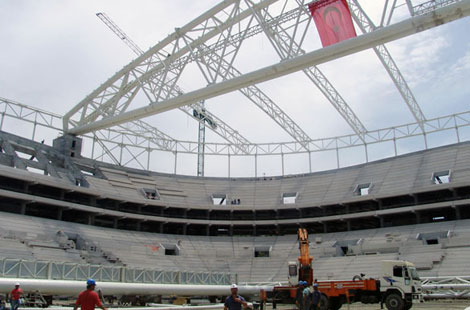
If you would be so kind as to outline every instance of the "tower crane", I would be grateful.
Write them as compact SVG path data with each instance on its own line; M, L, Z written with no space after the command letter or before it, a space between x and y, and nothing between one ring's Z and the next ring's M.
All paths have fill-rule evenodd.
M216 123L211 116L207 114L204 105L204 101L198 102L202 110L192 109L192 116L199 120L198 137L198 153L197 176L204 176L204 159L205 147L206 123L213 128L217 127ZM139 56L143 54L144 52L136 43L132 41L128 35L119 27L111 19L108 15L103 12L100 12L95 15L126 44L135 54ZM179 87L175 85L174 87L179 94L182 94L183 92Z

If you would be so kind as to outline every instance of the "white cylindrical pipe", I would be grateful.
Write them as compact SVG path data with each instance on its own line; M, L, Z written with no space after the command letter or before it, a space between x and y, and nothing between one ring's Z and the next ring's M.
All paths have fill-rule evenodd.
M207 285L169 284L159 284L108 282L99 282L98 280L96 289L101 289L104 295L173 295L196 296L218 296L230 294L230 285ZM86 289L86 281L50 280L8 278L0 278L0 292L5 293L9 292L13 289L16 282L20 283L22 288L25 293L38 291L43 294L60 295L74 295ZM239 295L254 295L259 293L261 289L268 291L272 291L274 286L239 286Z

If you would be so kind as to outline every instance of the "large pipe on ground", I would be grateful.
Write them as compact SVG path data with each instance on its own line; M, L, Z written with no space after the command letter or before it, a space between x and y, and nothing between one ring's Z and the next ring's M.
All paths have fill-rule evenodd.
M192 285L184 284L160 284L109 282L97 282L97 289L101 289L104 295L170 295L193 296L221 296L230 294L230 285L200 285L196 284ZM43 294L50 295L75 295L82 291L86 288L86 281L50 280L7 278L0 278L0 292L5 293L10 292L14 287L15 283L19 282L22 288L25 293L38 291ZM261 289L268 292L273 291L273 286L245 286L239 285L239 295L255 295L259 293Z

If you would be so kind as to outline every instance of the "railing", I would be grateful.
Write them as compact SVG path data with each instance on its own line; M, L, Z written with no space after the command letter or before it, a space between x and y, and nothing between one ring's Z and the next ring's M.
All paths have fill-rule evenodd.
M30 260L4 258L0 260L0 277L17 278L42 279L61 280L84 280L91 278L103 282L147 283L170 284L194 284L217 285L227 285L238 282L237 276L229 273L217 272L198 272L136 268L117 266L106 266L74 263Z

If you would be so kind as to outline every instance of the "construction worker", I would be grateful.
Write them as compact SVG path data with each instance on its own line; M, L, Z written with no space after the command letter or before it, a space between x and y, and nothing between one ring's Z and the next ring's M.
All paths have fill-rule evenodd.
M102 304L100 299L98 295L94 290L95 290L96 284L95 280L91 279L87 279L87 285L86 290L81 292L78 297L75 304L74 309L75 310L77 310L80 305L81 309L82 310L94 310L96 305L97 306L104 310L108 310Z
M311 305L311 310L318 310L320 305L321 294L318 289L318 283L314 283L313 286L313 292L312 292L310 297Z
M21 301L21 299L20 299L23 293L22 289L20 287L20 283L16 282L18 283L15 283L15 287L10 293L11 310L17 310L20 305Z
M303 295L304 285L304 281L300 280L298 283L298 286L296 290L296 296L295 300L297 307L299 310L303 310Z
M310 298L311 291L307 281L303 281L304 287L304 289L302 293L303 299L303 310L309 310L310 308L311 301Z
M243 297L239 295L238 294L238 287L236 284L232 284L231 287L231 295L226 298L224 305L224 310L239 310L248 308L247 307L247 303Z

